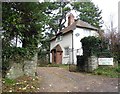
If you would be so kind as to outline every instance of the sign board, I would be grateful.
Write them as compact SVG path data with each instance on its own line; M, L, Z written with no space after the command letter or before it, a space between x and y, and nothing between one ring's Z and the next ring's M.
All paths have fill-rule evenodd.
M113 58L98 58L98 64L101 65L113 65Z

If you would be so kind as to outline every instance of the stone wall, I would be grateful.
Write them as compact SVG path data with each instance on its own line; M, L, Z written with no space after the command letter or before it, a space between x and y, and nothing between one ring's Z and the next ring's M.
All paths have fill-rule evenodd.
M90 57L86 57L84 60L85 64L84 68L86 72L91 72L96 69L98 68L98 58L95 56L88 56Z
M88 72L92 72L94 70L98 68L98 58L95 56L92 56L88 57Z
M95 56L77 56L80 58L77 58L77 67L79 71L91 72L98 68L98 58Z
M25 61L24 64L25 62L24 69L24 74L30 76L35 76L36 68L37 64L36 66L37 63L34 61Z
M22 63L23 62L19 63L15 63L11 62L11 67L9 71L7 73L6 77L10 79L14 79L21 76L26 75L31 76L35 76L36 75L37 61L37 54L31 59L33 60L27 60Z
M24 75L23 69L22 71L23 65L22 64L10 62L12 63L11 66L10 70L8 71L6 77L11 79L15 79L16 78Z

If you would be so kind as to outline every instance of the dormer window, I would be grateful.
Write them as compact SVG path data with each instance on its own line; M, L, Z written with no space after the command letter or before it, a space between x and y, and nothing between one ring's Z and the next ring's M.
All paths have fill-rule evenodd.
M58 42L62 40L62 36L61 35L57 37L56 40Z

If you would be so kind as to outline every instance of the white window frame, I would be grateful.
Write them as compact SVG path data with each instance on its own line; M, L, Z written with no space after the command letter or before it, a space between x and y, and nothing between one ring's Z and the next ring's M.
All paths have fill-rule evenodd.
M58 42L62 40L62 36L61 35L56 38L56 42Z
M64 55L67 56L71 55L70 54L69 49L69 47L64 47L64 51L65 51Z

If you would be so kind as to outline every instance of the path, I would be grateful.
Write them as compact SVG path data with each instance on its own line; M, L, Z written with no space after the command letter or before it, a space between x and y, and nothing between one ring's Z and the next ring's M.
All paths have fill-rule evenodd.
M42 83L40 85L40 92L118 92L118 78L110 78L99 76L95 76L93 75L80 73L70 72L69 71L62 68L54 67L39 67L37 70L38 74L38 78L39 76L42 80Z

